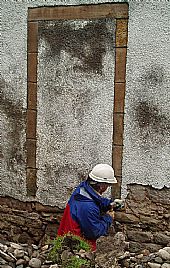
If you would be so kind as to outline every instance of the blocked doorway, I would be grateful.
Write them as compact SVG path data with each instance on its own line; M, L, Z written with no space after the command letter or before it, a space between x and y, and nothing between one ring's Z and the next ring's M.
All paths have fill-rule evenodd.
M128 13L128 4L102 4L95 5L60 7L44 7L29 9L28 16L28 93L27 128L27 189L28 195L38 195L40 200L45 200L45 203L52 204L54 200L61 207L77 183L84 178L91 167L100 162L106 162L113 165L118 181L116 192L120 195L121 177L121 169L123 146L123 129L126 61ZM60 196L64 196L62 203Z

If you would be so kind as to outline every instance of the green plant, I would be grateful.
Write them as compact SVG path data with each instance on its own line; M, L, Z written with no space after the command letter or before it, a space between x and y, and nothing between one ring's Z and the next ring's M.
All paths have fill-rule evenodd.
M71 252L74 253L74 250L80 251L78 250L82 249L86 251L90 251L91 250L90 246L85 240L78 236L68 233L70 234L62 235L64 236L59 236L55 239L52 242L52 247L49 253L48 258L50 260L54 263L63 264L63 262L61 256L63 250L67 249ZM78 265L78 263L81 263L81 258L80 261L77 261L77 264ZM83 263L85 260L82 259ZM77 267L80 267L78 266L74 266ZM73 266L71 266L71 267L75 267ZM74 262L74 259L73 260ZM75 261L76 263L76 260Z
M83 266L84 267L90 267L90 262L87 260L80 258L75 257L77 256L72 256L68 261L65 267L66 268L81 268L82 264Z
M90 251L91 249L90 245L83 239L81 237L74 235L72 235L73 240L75 240L79 242L76 247L76 248L79 252L80 249L82 249L86 251Z
M59 261L59 253L61 252L63 244L64 236L58 236L57 238L52 241L53 246L49 253L48 258L50 260L54 262L55 263Z

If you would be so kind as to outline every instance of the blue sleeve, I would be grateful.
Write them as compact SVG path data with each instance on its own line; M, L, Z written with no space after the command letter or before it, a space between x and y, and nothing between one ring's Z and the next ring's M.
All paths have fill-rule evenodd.
M100 205L101 207L100 206L101 210L101 211L105 212L109 210L110 206L110 204L112 201L112 199L102 198Z
M79 222L81 229L82 233L89 239L96 239L100 237L100 236L104 236L107 235L108 229L112 222L112 217L106 214L107 215L102 216L100 215L100 211L98 207L93 205L93 206L84 207L84 208L85 209L81 208Z

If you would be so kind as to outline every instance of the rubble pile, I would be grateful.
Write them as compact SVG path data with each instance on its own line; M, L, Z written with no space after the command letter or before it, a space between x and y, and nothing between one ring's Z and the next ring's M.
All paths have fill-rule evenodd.
M99 268L157 268L170 268L170 246L167 246L154 253L150 253L148 249L144 250L139 253L135 253L128 251L128 243L126 242L122 233L118 233L113 237L102 237L98 242L97 249L96 253L94 253L81 249L74 250L73 245L63 248L56 257L56 259L49 258L49 254L54 246L50 242L42 246L38 246L33 244L21 244L0 240L0 267L3 268L71 268L86 268L90 267ZM67 260L71 258L74 259L74 264L68 264ZM60 263L56 261L60 259Z
M146 268L144 267L151 268L170 268L170 247L164 247L164 248L155 253L148 254L147 250L140 254L130 253L131 252L126 252L121 256L118 259L119 267L140 268Z

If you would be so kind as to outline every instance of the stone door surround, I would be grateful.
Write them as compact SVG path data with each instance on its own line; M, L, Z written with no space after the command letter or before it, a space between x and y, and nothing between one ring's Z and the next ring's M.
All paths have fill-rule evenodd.
M97 4L91 5L69 6L55 6L31 8L28 9L28 33L27 56L27 126L26 133L27 155L27 180L26 178L27 186L27 192L28 196L36 196L36 192L37 188L36 183L37 179L36 172L37 174L36 161L36 132L37 110L37 66L38 44L38 25L39 21L53 20L87 19L113 18L116 20L115 43L115 58L114 91L114 100L113 123L113 152L112 163L118 183L113 190L113 195L120 198L122 175L122 166L123 144L124 116L125 85L126 83L126 59L127 51L128 29L128 3L111 3L109 4Z

